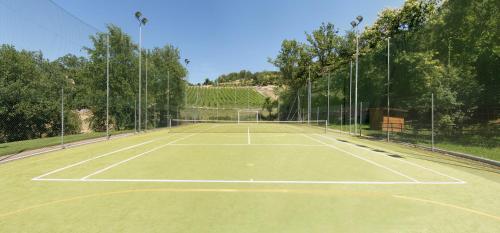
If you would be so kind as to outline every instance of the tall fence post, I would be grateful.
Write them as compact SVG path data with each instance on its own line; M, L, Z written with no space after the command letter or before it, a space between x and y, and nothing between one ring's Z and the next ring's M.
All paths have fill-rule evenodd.
M64 150L65 147L64 146L64 83L61 89L61 146Z
M360 107L359 114L360 118L359 123L359 135L362 136L362 123L363 107L363 102L360 102Z
M432 92L431 94L431 150L434 151L434 120L434 96Z
M106 51L107 49L106 56L106 134L108 140L110 138L109 129L109 63L110 55L109 46L110 48L109 34L107 34L107 40Z
M343 114L342 109L343 111L342 107L342 103L340 106L340 123L341 125L340 130L342 133L343 129Z
M319 105L317 108L317 124L319 121Z
M326 122L327 120L327 125L328 125L330 118L330 73L327 80L327 117Z
M135 99L134 102L134 130L136 134L137 132L137 99Z
M387 126L389 126L390 124L391 127L386 129L387 131L387 142L391 141L390 140L390 130L392 130L392 123L391 125L390 118L390 36L387 40Z

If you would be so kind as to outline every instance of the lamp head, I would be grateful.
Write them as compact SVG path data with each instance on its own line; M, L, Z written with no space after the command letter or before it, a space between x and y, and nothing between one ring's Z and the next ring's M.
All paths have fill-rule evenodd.
M353 28L357 26L357 23L355 21L351 21L351 23L350 23Z
M142 18L141 23L143 25L147 25L145 24L149 21L148 20L147 18Z
M138 11L136 13L135 11L135 16L139 21L140 19L142 15L143 14L139 11Z
M356 17L356 19L358 22L358 24L362 22L363 18L360 14L359 16Z

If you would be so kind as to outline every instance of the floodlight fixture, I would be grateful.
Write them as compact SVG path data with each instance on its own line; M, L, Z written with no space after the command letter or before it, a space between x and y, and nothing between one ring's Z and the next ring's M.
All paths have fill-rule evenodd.
M141 16L142 18L142 13L139 11L138 10L135 14L136 19L140 20Z
M363 21L363 17L360 15L359 14L356 18L356 19L358 22L358 24L362 22Z
M351 23L350 23L353 28L355 28L357 25L356 21L351 21Z

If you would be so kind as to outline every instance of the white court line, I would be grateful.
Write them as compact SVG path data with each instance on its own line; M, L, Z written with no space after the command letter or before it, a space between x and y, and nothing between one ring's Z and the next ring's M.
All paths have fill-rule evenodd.
M256 143L249 144L245 143L245 144L240 143L236 144L237 143L231 144L207 144L209 143L203 144L185 144L175 143L177 144L172 144L168 146L253 146L284 146L291 147L295 146L300 147L328 147L324 145L314 144L254 144Z
M247 127L247 139L248 137L247 144L251 145L249 144L251 144L250 133L249 127Z
M362 160L366 162L370 163L378 167L383 168L391 172L404 177L413 181L414 182L419 182L419 181L411 177L400 172L380 164L373 161L360 156L354 154L345 150L339 148L335 146L324 142L317 139L304 134L302 134L302 135L315 141L328 146L338 151L340 151L347 154Z
M129 158L118 162L99 170L92 173L86 176L81 178L81 180L83 180L87 179L92 176L96 175L112 168L129 161L135 159L144 155L160 149L172 144L178 141L180 141L195 135L200 134L198 133L193 133L181 138L175 140L163 145L156 147L152 149ZM221 125L215 125L211 127L200 131L201 132L209 130L219 126Z
M396 158L388 156L393 159L394 159L403 163L409 164L416 167L429 171L442 176L456 181L462 183L466 183L466 182L462 180L443 173L423 166L409 161ZM344 142L337 140L334 138L327 137L319 134L316 134L319 136L332 141L336 141L347 144L353 147L357 148L359 147L356 147L350 143ZM385 155L384 153L370 150L366 148L360 147L358 148L361 149L365 150L379 154ZM398 152L395 152L390 150L380 149L394 154L398 154Z
M75 163L66 166L58 169L54 170L33 178L33 180L36 180L49 175L77 166L88 162L96 159L111 155L120 152L134 148L151 143L160 139L153 139L155 140L151 140L141 143L137 144L123 148L113 151L88 159Z
M427 181L423 182L419 181L418 182L410 181L326 181L304 180L202 180L196 179L188 180L166 179L70 179L48 178L44 178L36 180L38 181L72 182L139 182L162 183L245 183L268 184L340 184L363 185L441 185L464 184L460 182L441 182Z
M137 155L124 160L118 162L99 170L92 173L86 176L81 178L81 180L84 180L92 176L96 175L112 168L129 161L135 159L144 155L155 151L165 147L171 144L181 140L192 136L196 134L191 134L187 136L182 138L177 139L168 143L154 148L150 150L144 152Z

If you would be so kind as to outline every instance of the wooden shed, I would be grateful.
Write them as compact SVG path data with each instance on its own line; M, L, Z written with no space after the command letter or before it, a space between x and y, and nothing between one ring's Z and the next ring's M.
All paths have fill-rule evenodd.
M389 116L387 116L387 108L369 108L370 124L370 129L377 130L387 131L388 130L392 132L402 132L404 129L405 117L408 111L400 109L390 109Z

